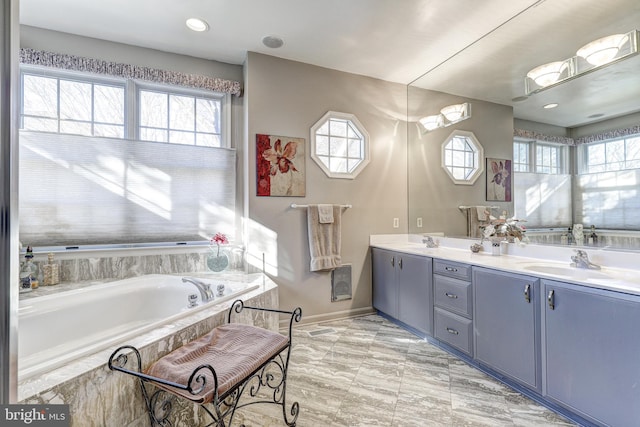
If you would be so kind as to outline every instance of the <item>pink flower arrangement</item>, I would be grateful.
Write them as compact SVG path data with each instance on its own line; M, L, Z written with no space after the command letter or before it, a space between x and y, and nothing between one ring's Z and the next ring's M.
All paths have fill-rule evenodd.
M217 256L219 256L220 246L221 245L227 244L229 243L228 239L225 234L219 232L215 234L215 236L210 239L210 244L212 245L215 243L217 246Z

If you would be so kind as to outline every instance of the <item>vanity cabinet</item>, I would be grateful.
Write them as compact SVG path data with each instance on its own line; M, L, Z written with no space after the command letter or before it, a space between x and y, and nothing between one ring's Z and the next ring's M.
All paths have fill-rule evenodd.
M495 371L530 388L540 391L541 365L539 312L539 296L540 282L538 278L478 267L473 267L474 298L474 315L475 359Z
M543 328L543 359L545 388L544 395L549 399L599 424L614 426L630 426L640 424L640 297L633 295L547 280L541 280L544 293L542 324Z
M372 248L373 282L373 307L389 316L394 318L419 331L429 335L433 334L433 315L432 258L375 248Z
M471 274L471 266L454 262L434 259L434 333L435 338L471 356L473 352L472 317L472 297Z

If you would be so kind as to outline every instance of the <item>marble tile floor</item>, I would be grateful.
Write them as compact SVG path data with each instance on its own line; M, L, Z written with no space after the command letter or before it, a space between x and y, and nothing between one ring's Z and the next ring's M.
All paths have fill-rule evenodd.
M289 369L287 398L289 402L298 401L300 405L298 427L350 426L456 426L574 426L575 424L556 414L440 349L415 336L380 316L371 315L325 323L296 326L293 339L294 345ZM284 426L280 409L274 405L255 405L239 410L232 424L253 427Z

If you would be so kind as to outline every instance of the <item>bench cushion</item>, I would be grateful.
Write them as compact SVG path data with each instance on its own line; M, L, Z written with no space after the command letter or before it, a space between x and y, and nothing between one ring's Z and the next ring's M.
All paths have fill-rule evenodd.
M216 328L209 333L179 348L158 360L148 369L147 374L179 384L186 385L192 372L202 365L211 365L215 371L218 379L218 394L222 395L255 371L263 364L286 348L289 343L288 338L278 333L252 326L240 324L227 324ZM199 372L206 376L206 384L204 390L194 395L188 392L167 386L163 388L198 403L208 403L212 401L214 396L214 384L213 376L208 369L204 369ZM197 388L196 383L191 386Z

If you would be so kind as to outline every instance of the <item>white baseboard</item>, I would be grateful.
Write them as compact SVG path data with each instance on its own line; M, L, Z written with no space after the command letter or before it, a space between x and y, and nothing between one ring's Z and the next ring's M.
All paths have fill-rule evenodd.
M306 317L303 310L301 321L297 324L309 324L325 322L372 314L376 313L376 310L372 306L362 308L346 310L309 316ZM284 328L288 327L289 319L280 320L280 327Z

